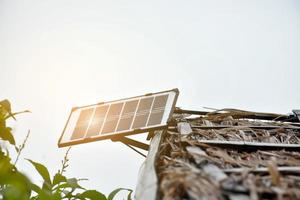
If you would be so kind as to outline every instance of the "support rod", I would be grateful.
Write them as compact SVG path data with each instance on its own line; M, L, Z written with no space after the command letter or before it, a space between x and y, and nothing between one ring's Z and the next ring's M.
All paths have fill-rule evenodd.
M134 140L130 138L128 138L124 136L122 137L116 137L111 139L112 141L117 142L121 142L127 145L133 146L147 151L149 150L149 145L138 141Z

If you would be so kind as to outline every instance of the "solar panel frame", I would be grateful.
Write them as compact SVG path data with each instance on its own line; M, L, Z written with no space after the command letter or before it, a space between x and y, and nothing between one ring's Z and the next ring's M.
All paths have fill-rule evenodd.
M68 118L58 142L58 147L63 147L92 142L102 140L108 139L112 139L121 136L125 136L132 135L145 132L149 132L155 130L166 128L173 112L174 111L177 100L180 91L176 88L174 89L155 93L151 93L143 95L117 100L105 102L78 107L74 107L71 111ZM146 127L137 128L135 129L130 129L122 131L117 131L120 122L122 117L122 113L126 103L130 101L138 100L130 127L131 128L133 127L133 124L136 118L136 114L139 106L140 100L143 98L151 97L152 95L154 98L152 101L146 123ZM106 118L109 111L111 105L115 103L115 104L123 102L123 103L116 126L113 133L102 134L102 130L95 136L86 137L87 134L94 117L95 111L98 107L103 106L109 106L106 112L105 117L103 121L101 129L105 128L104 127L106 122ZM84 134L84 136L79 139L75 140L69 140L72 136L72 131L77 124L76 119L77 121L82 110L93 108L94 106L93 114L90 118L89 124ZM168 96L166 103L172 104L163 106L163 115L161 121L160 119L161 124L151 126L147 126L149 122L152 112L152 107L155 101L155 97L161 94L167 94ZM169 115L165 115L166 110L168 105L170 109ZM74 128L67 126L72 123ZM171 93L173 99L169 100ZM163 123L163 119L165 122L167 123Z

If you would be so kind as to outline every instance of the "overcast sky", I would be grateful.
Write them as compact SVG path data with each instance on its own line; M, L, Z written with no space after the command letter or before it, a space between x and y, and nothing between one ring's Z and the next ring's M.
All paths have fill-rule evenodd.
M202 109L203 106L217 108L231 107L249 110L288 113L294 108L300 108L300 1L285 0L229 1L113 1L45 0L41 1L27 0L22 1L0 0L0 99L6 98L10 100L15 111L29 109L33 113L19 116L17 123L11 122L19 144L23 140L29 128L32 132L22 158L29 158L43 163L49 167L52 174L60 168L60 162L66 150L57 148L57 142L72 107L133 96L179 87L180 94L177 106L188 109ZM124 145L106 140L77 146L70 150L70 166L66 175L90 179L82 184L91 189L97 189L107 194L115 188L120 187L135 188L139 168L144 159ZM41 179L28 162L21 160L17 166L23 170L36 182L40 184Z

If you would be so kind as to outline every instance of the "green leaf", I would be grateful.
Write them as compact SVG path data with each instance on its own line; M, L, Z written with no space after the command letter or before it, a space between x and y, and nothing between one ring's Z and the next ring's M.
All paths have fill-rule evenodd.
M13 134L11 132L11 128L7 127L0 127L0 138L2 138L4 140L9 142L10 144L15 145L15 140Z
M21 173L17 171L11 163L9 163L9 159L4 159L3 161L1 158L0 163L0 185L3 187L0 187L0 194L3 195L1 199L17 199L24 200L29 198L31 192L30 189L30 184L29 180L26 176Z
M0 102L0 106L5 109L8 113L11 113L11 106L10 102L6 99L1 101Z
M38 194L39 192L40 194L41 188L39 186L33 183L31 183L31 189Z
M5 117L5 119L11 117L15 120L16 120L14 116L11 112L11 106L10 102L6 99L1 101L0 100L0 104L1 108L3 108L5 112L4 111L4 116L7 116L8 114L8 117Z
M52 195L52 200L61 200L62 199L61 195L62 196L60 192L57 192Z
M53 185L56 185L63 182L67 182L67 181L66 177L60 174L61 173L56 173L53 179Z
M4 120L6 120L2 114L1 112L1 108L0 110L0 128L5 128L6 126L6 121Z
M56 190L68 188L72 188L71 185L68 184L68 183L64 183L60 185L56 188L54 189Z
M67 184L74 189L78 188L83 189L85 189L78 184L78 180L75 178L69 178L71 179L67 179Z
M37 196L32 198L32 199L43 200L61 200L62 198L61 199L61 194L57 192L55 193L50 192L52 191L46 190L40 190L40 191Z
M43 178L45 183L50 186L52 185L49 172L47 168L43 165L39 163L33 161L29 159L27 159L35 168L42 177Z
M45 190L50 191L52 190L52 185L49 183L45 181L44 181L42 186L42 190L43 190L47 191Z
M83 199L98 200L107 200L107 199L104 194L101 193L95 190L88 190L78 195L75 196L78 198Z
M55 190L65 189L66 188L70 188L74 190L77 189L81 189L85 190L86 189L82 187L78 184L78 180L75 178L70 178L69 180L68 178L66 183L62 183L62 184L55 188Z
M116 189L110 193L107 199L109 200L113 200L117 193L118 193L123 190L129 191L129 193L127 199L130 200L131 200L131 195L133 191L134 190L123 188L120 188Z
M8 200L28 200L30 195L30 194L25 192L21 190L20 189L20 188L10 185L6 185L4 189L1 192L2 196L1 200L3 197L3 199Z

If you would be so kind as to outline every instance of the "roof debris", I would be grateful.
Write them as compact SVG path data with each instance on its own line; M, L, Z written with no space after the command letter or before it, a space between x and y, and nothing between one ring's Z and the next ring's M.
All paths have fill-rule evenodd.
M208 199L217 200L221 199L235 200L240 199L244 200L273 199L283 200L288 199L300 199L300 123L296 122L294 117L276 114L251 112L234 109L224 109L208 113L202 112L196 117L190 114L197 114L196 110L189 113L179 112L174 114L168 130L164 134L160 143L155 162L158 179L158 190L157 199L166 200L200 200ZM289 123L285 119L293 119ZM266 120L262 116L267 116Z

